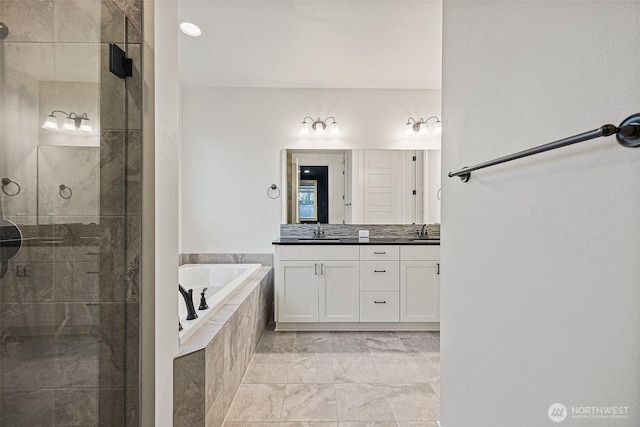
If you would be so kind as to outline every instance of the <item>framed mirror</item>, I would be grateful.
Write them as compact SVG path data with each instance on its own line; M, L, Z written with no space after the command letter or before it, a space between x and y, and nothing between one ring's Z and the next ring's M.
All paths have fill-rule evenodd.
M428 222L439 222L440 150L373 150L365 149L343 150L313 150L289 149L282 152L283 200L283 223L366 224L420 224Z

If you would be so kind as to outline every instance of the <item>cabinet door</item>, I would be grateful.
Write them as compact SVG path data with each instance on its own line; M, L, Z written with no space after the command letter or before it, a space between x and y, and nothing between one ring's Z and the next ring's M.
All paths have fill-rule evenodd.
M278 322L318 322L318 277L320 265L312 261L281 261L279 264L277 286L276 290L278 301Z
M400 322L440 322L440 315L439 301L440 295L439 266L439 261L401 261L400 265L401 269L400 278Z
M318 317L320 322L359 322L359 261L320 261L319 290L319 315Z

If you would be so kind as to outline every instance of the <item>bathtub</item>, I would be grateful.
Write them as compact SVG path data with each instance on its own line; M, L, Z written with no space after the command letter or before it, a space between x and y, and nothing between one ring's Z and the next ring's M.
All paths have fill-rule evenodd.
M192 320L186 320L187 310L183 297L178 293L179 320L184 329L179 332L179 340L180 344L184 343L205 321L215 313L217 309L225 303L229 296L244 283L247 278L259 268L261 264L187 264L179 267L179 282L186 290L193 289L193 302L199 318ZM204 288L208 288L205 294L209 308L205 310L198 310L201 294Z

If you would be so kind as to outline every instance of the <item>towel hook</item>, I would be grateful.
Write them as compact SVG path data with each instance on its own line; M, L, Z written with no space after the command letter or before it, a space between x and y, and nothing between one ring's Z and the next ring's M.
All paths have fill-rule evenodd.
M70 187L66 186L63 184L62 183L59 187L60 191L59 192L60 197L67 200L71 198L73 194L72 190Z
M274 199L274 200L279 198L281 194L281 192L277 185L276 184L272 184L267 190L267 194L270 199ZM273 194L277 189L277 193L275 195Z
M6 178L2 178L1 183L2 192L8 196L15 196L19 194L21 190L21 187L17 182L5 177ZM17 188L18 189L14 192L7 192L6 188L4 188L12 183L15 184Z

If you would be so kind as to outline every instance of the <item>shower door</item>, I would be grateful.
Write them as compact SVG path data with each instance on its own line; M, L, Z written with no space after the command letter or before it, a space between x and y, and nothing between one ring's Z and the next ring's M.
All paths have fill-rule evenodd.
M0 426L106 426L139 425L139 332L140 172L140 9L138 1L108 0L0 0L0 207L0 262ZM134 61L134 76L122 79L109 72L109 43L118 44ZM18 238L23 242L16 255Z

